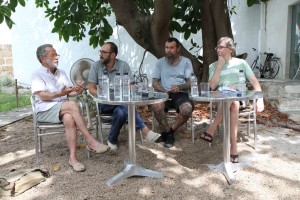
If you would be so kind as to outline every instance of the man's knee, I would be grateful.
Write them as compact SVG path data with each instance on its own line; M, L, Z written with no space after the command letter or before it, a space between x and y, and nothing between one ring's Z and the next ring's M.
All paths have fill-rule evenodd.
M118 108L117 107L114 111L113 115L114 117L119 119L120 120L125 121L127 116L126 117L127 113L122 109Z
M180 114L186 117L190 117L193 110L193 108L191 104L187 102L185 103L184 103L180 106L179 113Z
M75 122L74 119L71 114L67 113L62 116L62 120L64 124L64 126L68 127L72 127L75 126Z
M153 112L158 112L164 110L164 104L162 103L159 103L151 105L151 110L152 108Z

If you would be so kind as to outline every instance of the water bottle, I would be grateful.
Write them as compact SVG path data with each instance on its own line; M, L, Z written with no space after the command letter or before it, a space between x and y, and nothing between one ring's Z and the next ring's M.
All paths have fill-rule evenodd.
M121 78L120 73L116 73L116 75L114 79L114 99L117 101L121 101L122 99L122 82Z
M101 95L100 97L104 99L109 100L109 78L107 74L108 73L103 73L101 80L102 79Z
M129 73L124 73L123 80L122 79L123 87L123 100L128 101L130 98L130 78L128 74Z
M191 75L190 81L191 79L191 96L199 96L198 83L197 78L193 72Z
M238 83L239 86L237 88L241 93L242 96L246 90L246 79L244 73L244 71L243 70L239 70Z

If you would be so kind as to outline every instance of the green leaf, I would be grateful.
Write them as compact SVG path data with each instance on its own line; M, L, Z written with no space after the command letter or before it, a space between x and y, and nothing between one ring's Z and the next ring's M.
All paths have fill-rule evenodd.
M24 7L26 3L25 4L25 0L18 0L19 3Z
M15 11L16 6L17 8L18 1L16 0L10 0L10 4L9 2L8 6L14 13Z
M63 34L63 37L66 42L70 41L69 40L69 34L64 31L62 34Z
M2 23L4 19L4 14L3 16L0 12L0 25Z
M54 23L54 26L58 27L62 27L63 23L64 25L65 18L63 17L58 18Z
M73 15L74 14L76 13L78 4L76 3L78 2L75 2L71 5L70 10Z
M5 17L5 21L7 25L10 29L12 28L13 24L16 24L10 19L11 18L7 16L3 16Z

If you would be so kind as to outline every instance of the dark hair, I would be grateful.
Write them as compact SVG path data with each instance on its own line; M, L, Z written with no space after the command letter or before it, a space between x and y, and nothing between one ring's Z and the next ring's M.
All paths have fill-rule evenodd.
M226 47L229 47L227 48L232 49L232 51L231 55L234 56L235 54L235 44L232 38L228 37L222 37L218 40L217 45L218 45L222 42L224 41L226 45Z
M175 42L177 47L177 48L181 46L181 44L177 38L171 37L169 38L168 38L166 42L170 43L171 42Z
M37 58L38 59L40 63L42 63L40 57L42 56L46 56L46 48L48 47L53 48L53 45L51 44L44 44L40 46L37 48L36 54Z
M110 51L116 54L117 56L118 52L118 48L116 44L112 42L106 42L106 44L110 44Z

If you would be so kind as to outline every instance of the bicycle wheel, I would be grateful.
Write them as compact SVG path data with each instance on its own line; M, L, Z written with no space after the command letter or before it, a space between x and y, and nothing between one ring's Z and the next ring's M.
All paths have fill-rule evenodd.
M251 66L252 71L256 70L254 69L257 68L257 60L258 59L254 60Z
M279 61L276 59L273 59L269 60L266 64L265 69L264 67L263 73L264 77L268 79L272 79L277 75L279 71L280 65Z

